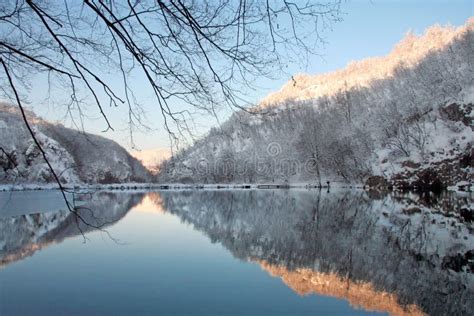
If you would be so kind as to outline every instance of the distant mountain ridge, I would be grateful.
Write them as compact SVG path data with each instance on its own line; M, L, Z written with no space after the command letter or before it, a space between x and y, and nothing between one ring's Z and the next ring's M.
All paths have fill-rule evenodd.
M63 184L98 184L130 182L146 182L152 180L149 172L123 148L113 141L100 136L86 133L48 122L38 117L32 111L26 111L27 117L34 130L54 169ZM18 109L11 105L0 102L0 184L52 183L55 181L39 150L34 143L26 128Z
M139 150L135 150L130 152L130 154L142 163L144 167L152 172L156 172L158 167L160 163L167 159L171 156L171 148L153 148L155 149Z

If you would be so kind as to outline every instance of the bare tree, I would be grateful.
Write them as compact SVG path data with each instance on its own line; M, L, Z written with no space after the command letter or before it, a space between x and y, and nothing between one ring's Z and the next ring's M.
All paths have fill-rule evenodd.
M1 61L15 79L11 82L20 90L29 87L32 73L47 73L49 82L58 85L70 95L66 109L83 115L84 102L94 101L104 121L105 130L114 129L103 109L108 105L127 108L131 135L133 128L141 124L141 109L134 96L130 76L135 75L145 80L155 95L157 107L164 119L164 124L173 141L177 141L182 132L191 132L187 121L193 117L191 112L175 105L180 102L213 114L218 106L224 104L242 109L247 105L240 88L261 76L269 76L282 68L289 60L313 52L314 44L321 40L319 30L328 23L338 19L340 1L326 1L322 3L279 1L224 0L212 1L177 0L173 1L124 1L86 0L82 1L14 0L0 3L0 51ZM104 69L121 77L121 84L115 83L104 73ZM2 85L3 98L9 96L13 88L9 82Z
M105 0L64 1L42 0L6 0L0 2L0 97L18 105L30 135L38 147L59 187L63 188L23 110L31 86L41 79L52 93L60 90L65 111L80 128L89 110L86 104L93 103L102 117L105 131L114 129L106 113L106 106L117 107L119 111L127 111L130 139L133 146L133 131L142 126L143 111L134 94L134 77L146 83L155 97L157 109L161 114L173 145L183 136L193 134L189 124L195 110L215 114L218 106L226 105L234 108L247 110L248 103L241 92L243 87L250 86L255 79L276 74L291 60L302 60L316 48L316 44L321 41L320 30L338 19L341 0L324 0L315 2L240 0L125 0L121 1ZM180 104L188 105L184 109Z
M319 189L322 187L321 176L321 162L322 158L321 147L321 137L322 135L320 118L313 107L299 107L296 112L298 119L304 127L299 134L297 146L300 151L304 153L304 159L305 163L309 163L308 167L314 171Z

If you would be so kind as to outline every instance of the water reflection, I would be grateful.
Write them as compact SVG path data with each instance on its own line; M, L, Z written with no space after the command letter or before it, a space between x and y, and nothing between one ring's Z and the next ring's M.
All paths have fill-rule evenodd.
M417 204L413 196L386 197L378 200L369 199L364 192L335 191L327 195L323 192L291 191L209 192L170 194L166 192L160 195L165 208L209 235L213 241L220 242L236 256L245 260L264 262L264 267L276 267L286 275L307 269L349 280L351 284L371 283L374 290L396 294L399 304L405 306L416 305L427 314L460 314L474 310L474 293L472 252L474 241L470 225L454 214L454 209L427 208L424 204ZM381 310L395 311L397 307ZM358 302L366 308L371 305ZM445 213L453 215L448 218ZM464 260L456 260L461 256Z
M75 204L82 206L77 212L83 220L69 211L57 209L64 208L62 197L59 192L48 192L23 192L26 197L19 192L1 192L1 199L6 202L0 212L0 267L32 255L37 251L48 245L62 242L65 238L80 235L87 239L86 233L94 230L98 227L106 228L120 220L129 210L143 199L144 194L117 194L105 192L100 192L93 195L87 194L76 196L79 201ZM31 210L34 206L35 202L41 212L33 214ZM24 206L25 212L20 215L18 211L18 204ZM45 206L55 205L51 212ZM45 194L45 198L41 199L41 194ZM16 215L9 216L12 212Z
M331 192L286 190L219 191L167 191L142 194L128 194L98 193L83 203L88 207L80 214L91 223L111 225L121 219L131 209L171 213L208 236L212 242L220 243L238 259L257 263L272 276L280 278L290 288L300 295L317 294L338 297L349 301L353 306L372 311L388 312L392 314L467 314L474 309L473 251L474 247L473 227L469 215L470 196L458 197L450 195L426 199L411 195L371 196L364 192L337 190ZM5 265L26 257L45 246L92 229L67 212L49 212L51 213L26 214L0 218L1 264Z

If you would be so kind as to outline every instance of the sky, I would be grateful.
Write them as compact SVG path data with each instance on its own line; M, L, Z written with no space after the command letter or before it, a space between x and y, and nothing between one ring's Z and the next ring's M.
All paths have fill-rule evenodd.
M263 78L257 83L258 89L242 92L247 98L256 103L270 93L277 90L291 78L291 74L299 73L318 74L332 71L342 68L351 61L388 54L394 45L402 39L406 33L410 31L420 34L427 28L435 24L459 26L465 23L467 19L473 15L473 1L467 0L351 0L343 2L341 16L343 20L333 25L322 34L326 43L317 50L321 56L311 56L306 65L291 65L281 77L275 80L271 80ZM163 120L155 104L154 98L145 96L143 102L147 124L153 129L134 133L134 142L138 150L146 150L170 146L169 138L163 127ZM98 116L87 119L85 125L85 131L98 134L114 140L130 151L132 148L126 123L127 113L121 109L112 108L106 109L109 119L116 130L103 133L104 125ZM56 107L44 102L34 103L35 95L40 99L39 95L44 94L41 82L33 88L30 97L32 109L39 115L45 119L55 121L61 121L64 113L60 113ZM216 119L208 116L198 116L196 120L196 126L195 131L197 135L203 135L213 126L219 125ZM221 121L230 116L232 111L228 109L218 114Z

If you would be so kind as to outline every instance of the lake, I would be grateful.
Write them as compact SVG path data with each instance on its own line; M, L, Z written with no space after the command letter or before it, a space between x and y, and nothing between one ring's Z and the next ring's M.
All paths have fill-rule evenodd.
M412 315L471 314L474 310L474 235L472 219L472 196L455 194L432 195L396 194L384 195L355 190L333 189L329 192L320 190L292 189L288 190L170 190L151 192L98 192L68 196L80 208L77 215L65 211L59 191L0 192L0 315L318 315L408 314Z

